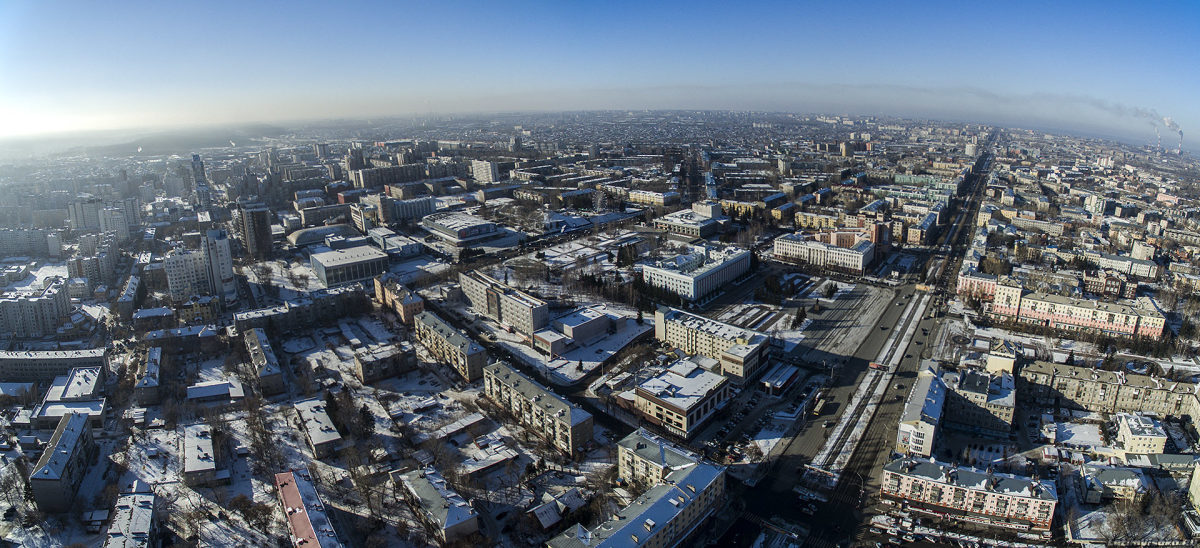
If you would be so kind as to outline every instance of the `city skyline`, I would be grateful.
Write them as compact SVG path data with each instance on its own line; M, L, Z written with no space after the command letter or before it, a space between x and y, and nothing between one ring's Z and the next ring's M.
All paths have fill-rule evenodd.
M922 11L872 2L853 7L760 2L721 18L727 6L706 2L657 6L524 4L413 7L367 2L333 8L303 1L285 6L204 4L184 14L149 4L47 6L17 1L0 8L0 113L6 120L0 138L82 131L477 112L621 109L701 109L818 112L923 117L1054 128L1153 143L1156 125L1165 146L1175 147L1178 139L1166 116L1184 130L1185 148L1198 144L1185 130L1200 125L1200 110L1191 100L1200 77L1182 68L1195 65L1197 6L1180 3L1152 10L1112 3L1065 3L1051 7L929 4Z

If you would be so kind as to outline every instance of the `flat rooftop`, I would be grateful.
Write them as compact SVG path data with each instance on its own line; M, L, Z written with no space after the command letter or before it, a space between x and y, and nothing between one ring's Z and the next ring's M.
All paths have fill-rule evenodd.
M376 260L387 260L388 255L371 244L343 249L327 251L312 254L311 259L327 268Z
M333 424L325 409L325 403L323 399L314 398L295 402L294 407L300 416L309 437L313 445L319 445L340 440L341 436Z
M657 376L652 377L638 385L639 391L643 391L679 409L689 410L715 391L727 381L726 377L705 370L697 364L689 360L679 360Z

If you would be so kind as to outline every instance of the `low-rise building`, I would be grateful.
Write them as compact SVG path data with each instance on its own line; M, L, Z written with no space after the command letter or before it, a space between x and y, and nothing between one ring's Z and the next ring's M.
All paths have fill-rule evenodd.
M730 384L724 376L705 370L693 361L684 359L676 362L662 372L642 382L635 389L635 409L644 420L682 438L687 438L698 432L700 426L727 403L732 396Z
M740 384L754 377L765 366L769 343L768 337L763 334L672 308L660 307L655 314L655 337L688 354L698 354L719 360L722 373Z
M159 403L159 396L160 376L163 372L164 360L169 359L165 357L161 347L154 347L148 348L141 372L134 386L134 391L139 403L143 405Z
M343 546L309 473L303 470L275 474L274 483L279 500L287 522L292 545L298 547L339 548Z
M257 375L260 389L264 395L272 395L281 393L285 390L282 367L271 346L265 331L260 328L253 328L244 334L244 342L250 358L250 362Z
M414 291L400 284L394 275L385 275L374 278L375 298L381 305L394 311L405 325L413 325L416 315L424 311L424 299Z
M991 473L967 467L953 466L922 458L898 458L884 466L881 481L881 497L906 503L909 509L945 517L982 524L1023 530L1049 531L1058 499L1054 482L1001 473Z
M716 248L706 245L693 246L692 251L650 264L643 265L642 272L643 278L647 285L663 289L688 300L701 299L725 287L749 271L751 259L751 251L734 247Z
M71 507L80 483L85 475L96 450L88 417L84 414L72 413L61 418L49 442L30 475L29 484L35 501L39 510L48 513L59 513L68 511Z
M1115 500L1126 500L1137 501L1152 488L1149 481L1140 469L1086 464L1079 468L1080 480L1084 490L1084 501L1091 504L1098 504L1104 501Z
M155 518L155 495L148 491L125 493L118 496L112 511L110 524L107 530L105 541L102 548L149 548L157 545L157 522Z
M315 458L325 458L333 454L338 448L343 438L334 425L326 410L324 400L320 398L311 398L304 400L296 401L293 405L299 416L304 429L305 435Z
M701 462L693 466L686 466L668 473L664 480L640 495L610 519L588 531L581 526L571 527L546 543L549 548L610 548L632 546L658 547L686 545L697 531L716 512L724 498L725 488L725 468Z
M311 265L318 279L327 287L368 280L380 275L387 269L388 261L387 254L370 245L365 245L356 247L313 253L310 258Z
M497 362L484 367L484 394L492 401L515 416L519 422L531 431L548 439L554 447L567 455L573 455L587 444L593 437L593 418L591 414L566 400L503 362Z
M1115 416L1115 421L1117 425L1117 441L1120 447L1128 453L1145 454L1162 454L1165 450L1167 438L1166 432L1156 419L1140 413L1120 413Z
M398 480L402 485L404 498L412 509L425 525L428 533L439 542L445 544L471 536L479 530L478 513L463 497L453 490L437 470L432 466L398 475Z
M183 446L182 451L183 455L182 478L188 485L196 486L209 485L217 480L217 454L214 448L214 442L211 428L204 424L192 424L184 427Z
M361 383L367 384L416 369L416 361L415 350L412 344L406 341L395 344L377 344L361 348L355 350L354 355L355 373Z
M414 332L418 341L427 348L432 355L451 367L468 382L473 382L483 376L483 368L489 359L484 348L465 335L454 328L432 312L425 311L415 315Z
M459 212L447 212L427 215L421 220L421 226L431 234L456 247L468 247L487 240L503 235L496 224L473 215Z

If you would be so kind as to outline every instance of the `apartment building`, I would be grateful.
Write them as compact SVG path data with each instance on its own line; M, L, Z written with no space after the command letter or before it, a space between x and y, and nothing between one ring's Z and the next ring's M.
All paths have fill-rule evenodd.
M95 453L96 449L88 416L80 413L71 413L62 417L43 453L35 465L29 477L29 484L35 501L39 510L46 513L60 513L70 510L80 483L85 475Z
M157 545L158 530L155 515L156 496L148 490L138 492L124 493L118 496L111 513L111 519L102 548L149 548Z
M309 548L342 548L342 544L313 481L308 472L303 469L275 474L273 482L287 522L289 535L294 546Z
M1107 371L1084 366L1058 364L1038 361L1023 366L1018 375L1022 397L1047 407L1064 407L1106 413L1130 413L1143 412L1175 416L1186 415L1195 416L1200 408L1200 385L1181 381L1171 381L1152 376L1136 374L1123 371Z
M404 499L413 511L423 522L439 543L445 545L472 535L479 530L479 521L478 514L471 504L454 490L440 473L432 466L397 475L395 480L403 486L402 494Z
M660 192L641 190L629 190L626 200L632 203L653 206L661 206L674 205L680 201L680 194L674 191Z
M272 395L281 393L285 390L282 367L276 355L264 330L260 328L253 328L246 332L243 337L245 346L249 355L251 364L257 376L260 389L264 395Z
M15 337L23 337L37 338L56 334L58 329L71 312L70 295L65 282L61 279L51 279L46 282L45 287L37 291L8 292L0 294L0 332L8 333Z
M722 373L740 385L757 375L766 361L770 338L763 334L672 308L660 307L655 313L655 337L690 355L700 354L720 361Z
M776 238L773 243L774 257L779 260L802 263L834 271L862 275L874 260L875 246L870 240L862 239L846 247L820 241L802 233L793 233Z
M330 456L338 450L343 438L334 425L325 407L325 402L323 398L315 397L309 399L297 401L293 404L303 426L306 439L315 458L324 458Z
M943 372L943 381L947 389L945 416L947 423L970 433L992 437L1007 438L1012 429L1016 404L1015 397L1015 381L1011 374L1000 372L993 374L972 369Z
M1049 531L1058 500L1055 484L1051 481L1000 473L991 473L968 467L947 465L930 459L916 458L899 458L884 466L881 481L881 496L905 503L909 509L953 519L1021 530Z
M896 453L929 457L933 455L933 443L939 429L943 414L947 389L942 379L936 361L926 360L922 365L899 420L896 447Z
M1145 337L1156 340L1161 339L1165 325L1165 317L1154 309L1117 303L1073 298L1050 294L1024 291L1020 284L1002 283L997 285L988 313L996 319L1043 326L1066 331L1082 331L1129 337Z
M751 251L730 246L722 248L705 245L696 245L691 251L650 264L643 265L642 270L643 280L650 286L665 289L688 300L697 300L727 286L750 270Z
M724 467L702 463L672 471L659 483L645 492L607 521L588 531L581 525L569 528L546 543L549 548L611 548L631 546L662 547L686 545L701 524L705 523L718 509L724 498L725 488Z
M639 429L617 442L618 458L618 477L633 484L648 487L662 483L671 472L704 462L701 456L677 445L643 428Z
M104 347L79 350L21 351L0 351L0 382L39 382L52 380L56 377L65 375L73 369L93 367L105 368L107 364L107 351Z
M479 271L459 273L459 282L464 295L473 311L486 316L504 326L510 327L518 333L528 336L549 325L549 307L546 302L514 289Z
M182 441L182 479L186 484L194 486L211 485L217 478L217 454L214 450L214 442L211 428L207 425L200 423L185 426Z
M1152 417L1139 413L1120 413L1114 417L1117 427L1117 443L1125 452L1140 454L1164 454L1167 438L1166 432L1160 423Z
M502 408L512 413L521 424L549 440L552 445L568 456L573 455L587 444L593 437L593 418L591 414L566 400L503 362L497 362L484 367L484 393L487 398Z
M377 276L374 280L375 298L381 305L394 311L405 325L410 326L414 324L416 315L424 311L424 299L416 292L400 284L398 278L393 275L387 274L383 276Z
M645 380L635 388L634 408L642 419L676 436L687 438L698 432L700 427L732 398L730 384L724 376L707 371L691 360L684 359L676 362L660 373Z
M468 382L473 382L483 376L483 369L489 359L484 348L454 328L430 311L424 311L414 316L414 333L418 341L427 348L434 357L451 367Z

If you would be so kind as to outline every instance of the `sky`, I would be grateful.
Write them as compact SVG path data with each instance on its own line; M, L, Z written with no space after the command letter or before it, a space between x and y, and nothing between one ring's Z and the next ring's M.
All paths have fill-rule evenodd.
M0 0L0 137L73 131L463 112L670 108L796 111L926 117L1053 128L1154 140L1153 119L1173 147L1179 137L1161 125L1161 116L1171 116L1185 132L1189 147L1200 142L1200 2L950 2L645 2L507 2L221 2L75 2Z

